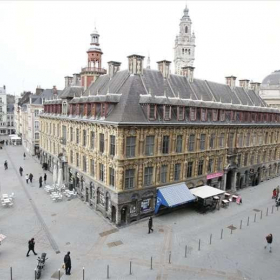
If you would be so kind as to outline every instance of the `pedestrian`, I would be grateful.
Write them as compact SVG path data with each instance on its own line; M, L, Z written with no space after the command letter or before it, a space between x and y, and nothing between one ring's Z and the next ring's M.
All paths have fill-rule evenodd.
M29 175L27 174L25 175L26 183L28 184L29 179Z
M39 188L43 187L42 186L42 182L43 180L41 175L39 178Z
M29 179L32 184L33 177L33 174L31 172L29 175Z
M6 140L6 145L8 145L8 140Z
M5 170L9 169L8 168L8 164L6 159L4 163Z
M277 192L276 188L274 189L273 190L272 199L277 199Z
M69 252L65 255L64 259L65 269L65 274L67 275L71 275L71 263L70 252Z
M278 198L280 189L279 186L279 184L276 189L276 200Z
M268 246L269 247L269 251L271 254L272 250L272 244L271 246L273 239L273 237L271 233L270 234L266 236L266 239L267 243L264 247L265 250Z
M152 229L153 225L153 221L152 217L150 217L148 223L148 225L149 231L148 233L149 235L151 230L153 233L153 227Z
M44 172L44 184L46 184L47 176L46 172L45 174Z
M25 161L26 156L25 152L23 155Z
M22 177L23 169L20 165L19 172Z
M35 254L33 255L37 255L38 254L34 251L35 247L35 242L33 237L32 239L28 241L28 251L26 255L26 257L29 257L29 252L31 251Z

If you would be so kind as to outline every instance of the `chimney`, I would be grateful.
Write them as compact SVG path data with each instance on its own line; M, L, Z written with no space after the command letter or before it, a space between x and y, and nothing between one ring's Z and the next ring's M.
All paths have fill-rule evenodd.
M170 67L171 61L163 60L161 61L156 62L158 63L158 70L162 73L163 77L163 78L167 79L165 78L169 78L170 72Z
M73 78L74 77L68 76L66 76L65 79L65 88L70 86L72 82Z
M71 84L75 85L79 85L80 79L80 74L75 73L74 72L73 77L71 81Z
M248 90L249 86L249 84L250 80L244 79L243 80L239 80L239 86L243 88L244 90Z
M234 76L230 76L226 77L226 83L229 87L234 88L235 86L236 77Z
M36 90L35 95L39 96L44 90L39 86L37 86Z
M193 82L193 78L194 72L195 67L191 66L185 66L187 67L182 67L182 72L183 76L186 76L189 82Z
M129 56L128 57L128 67L130 74L143 74L143 60L146 57L134 54Z
M6 86L4 85L3 84L3 89L6 90Z
M119 62L113 61L109 61L108 64L108 72L110 79L114 76L114 74L120 70L120 67L121 63Z
M255 91L256 94L259 94L260 88L261 83L255 82L251 82L250 85L251 89Z

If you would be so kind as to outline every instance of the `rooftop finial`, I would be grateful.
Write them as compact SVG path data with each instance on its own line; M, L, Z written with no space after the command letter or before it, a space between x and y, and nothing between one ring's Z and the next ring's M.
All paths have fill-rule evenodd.
M148 52L147 63L147 67L145 68L150 69L151 69L150 66L150 55Z

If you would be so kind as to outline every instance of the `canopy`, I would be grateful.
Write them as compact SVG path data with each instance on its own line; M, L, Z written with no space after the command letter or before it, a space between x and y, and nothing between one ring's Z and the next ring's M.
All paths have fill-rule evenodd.
M167 206L168 207L172 207L187 203L192 201L196 199L192 194L188 188L185 183L178 183L180 184L167 185L169 186L162 187L157 189L157 201L155 209L155 213L157 213L161 205Z
M190 190L192 194L203 199L215 196L220 194L224 194L222 193L226 192L219 189L209 186L206 185L204 186L193 188Z

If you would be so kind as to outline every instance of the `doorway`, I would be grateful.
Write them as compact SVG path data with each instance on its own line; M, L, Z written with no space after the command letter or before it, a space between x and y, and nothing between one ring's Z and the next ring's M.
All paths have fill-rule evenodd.
M121 213L121 223L126 223L127 221L127 208L125 205L123 208L122 206Z
M231 170L229 170L227 174L226 185L226 190L231 190L232 181L233 171Z
M112 210L110 211L112 211L111 215L111 219L113 223L116 223L116 207L114 206L112 206Z

